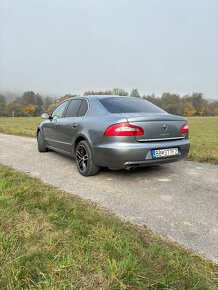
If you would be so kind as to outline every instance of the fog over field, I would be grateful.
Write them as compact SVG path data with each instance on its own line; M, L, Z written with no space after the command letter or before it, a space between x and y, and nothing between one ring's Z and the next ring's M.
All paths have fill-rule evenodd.
M218 0L180 0L176 1L172 0L112 0L108 1L96 0L67 0L63 1L55 0L0 0L0 92L8 95L7 90L21 95L25 91L32 90L43 95L61 96L69 93L82 94L87 90L104 90L120 87L130 92L134 88L138 88L141 95L154 93L159 96L164 92L171 92L183 95L194 92L202 92L206 98L213 99L218 98Z

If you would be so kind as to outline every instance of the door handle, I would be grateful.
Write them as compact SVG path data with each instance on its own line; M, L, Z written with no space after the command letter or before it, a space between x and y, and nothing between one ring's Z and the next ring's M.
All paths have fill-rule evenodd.
M76 128L78 124L77 123L73 123L72 128Z

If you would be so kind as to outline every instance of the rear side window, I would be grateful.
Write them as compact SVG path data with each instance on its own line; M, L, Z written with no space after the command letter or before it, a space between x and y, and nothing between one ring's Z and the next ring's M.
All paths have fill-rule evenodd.
M81 116L85 116L86 112L87 114L88 108L88 104L86 100L83 100L78 113L78 116L83 117Z
M167 113L155 105L145 100L136 98L127 98L123 97L121 98L117 97L109 98L104 98L98 101L111 113Z
M71 101L66 111L65 116L66 117L75 117L79 114L78 113L82 100L78 99L74 99L76 100L71 100Z

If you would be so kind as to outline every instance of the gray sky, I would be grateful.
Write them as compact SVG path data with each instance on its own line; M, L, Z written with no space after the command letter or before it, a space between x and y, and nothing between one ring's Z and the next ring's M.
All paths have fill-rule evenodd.
M191 93L195 91L203 92L207 98L218 98L218 0L213 0L0 0L0 90L6 90L22 92L30 89L40 93L57 94L76 93L81 94L86 90L111 89L115 87L123 88L129 91L133 88L138 88L141 94L155 93L159 95L165 91L175 92L181 94Z

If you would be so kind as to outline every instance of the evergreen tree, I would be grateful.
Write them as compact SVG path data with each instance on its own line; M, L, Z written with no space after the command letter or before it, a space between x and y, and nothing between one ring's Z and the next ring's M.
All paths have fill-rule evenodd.
M118 88L114 88L112 91L114 95L123 96L128 96L128 92L122 89Z
M133 97L141 98L140 97L140 93L139 95L138 89L132 89L130 96Z
M0 95L0 116L5 116L6 112L6 101L4 96L2 95Z

